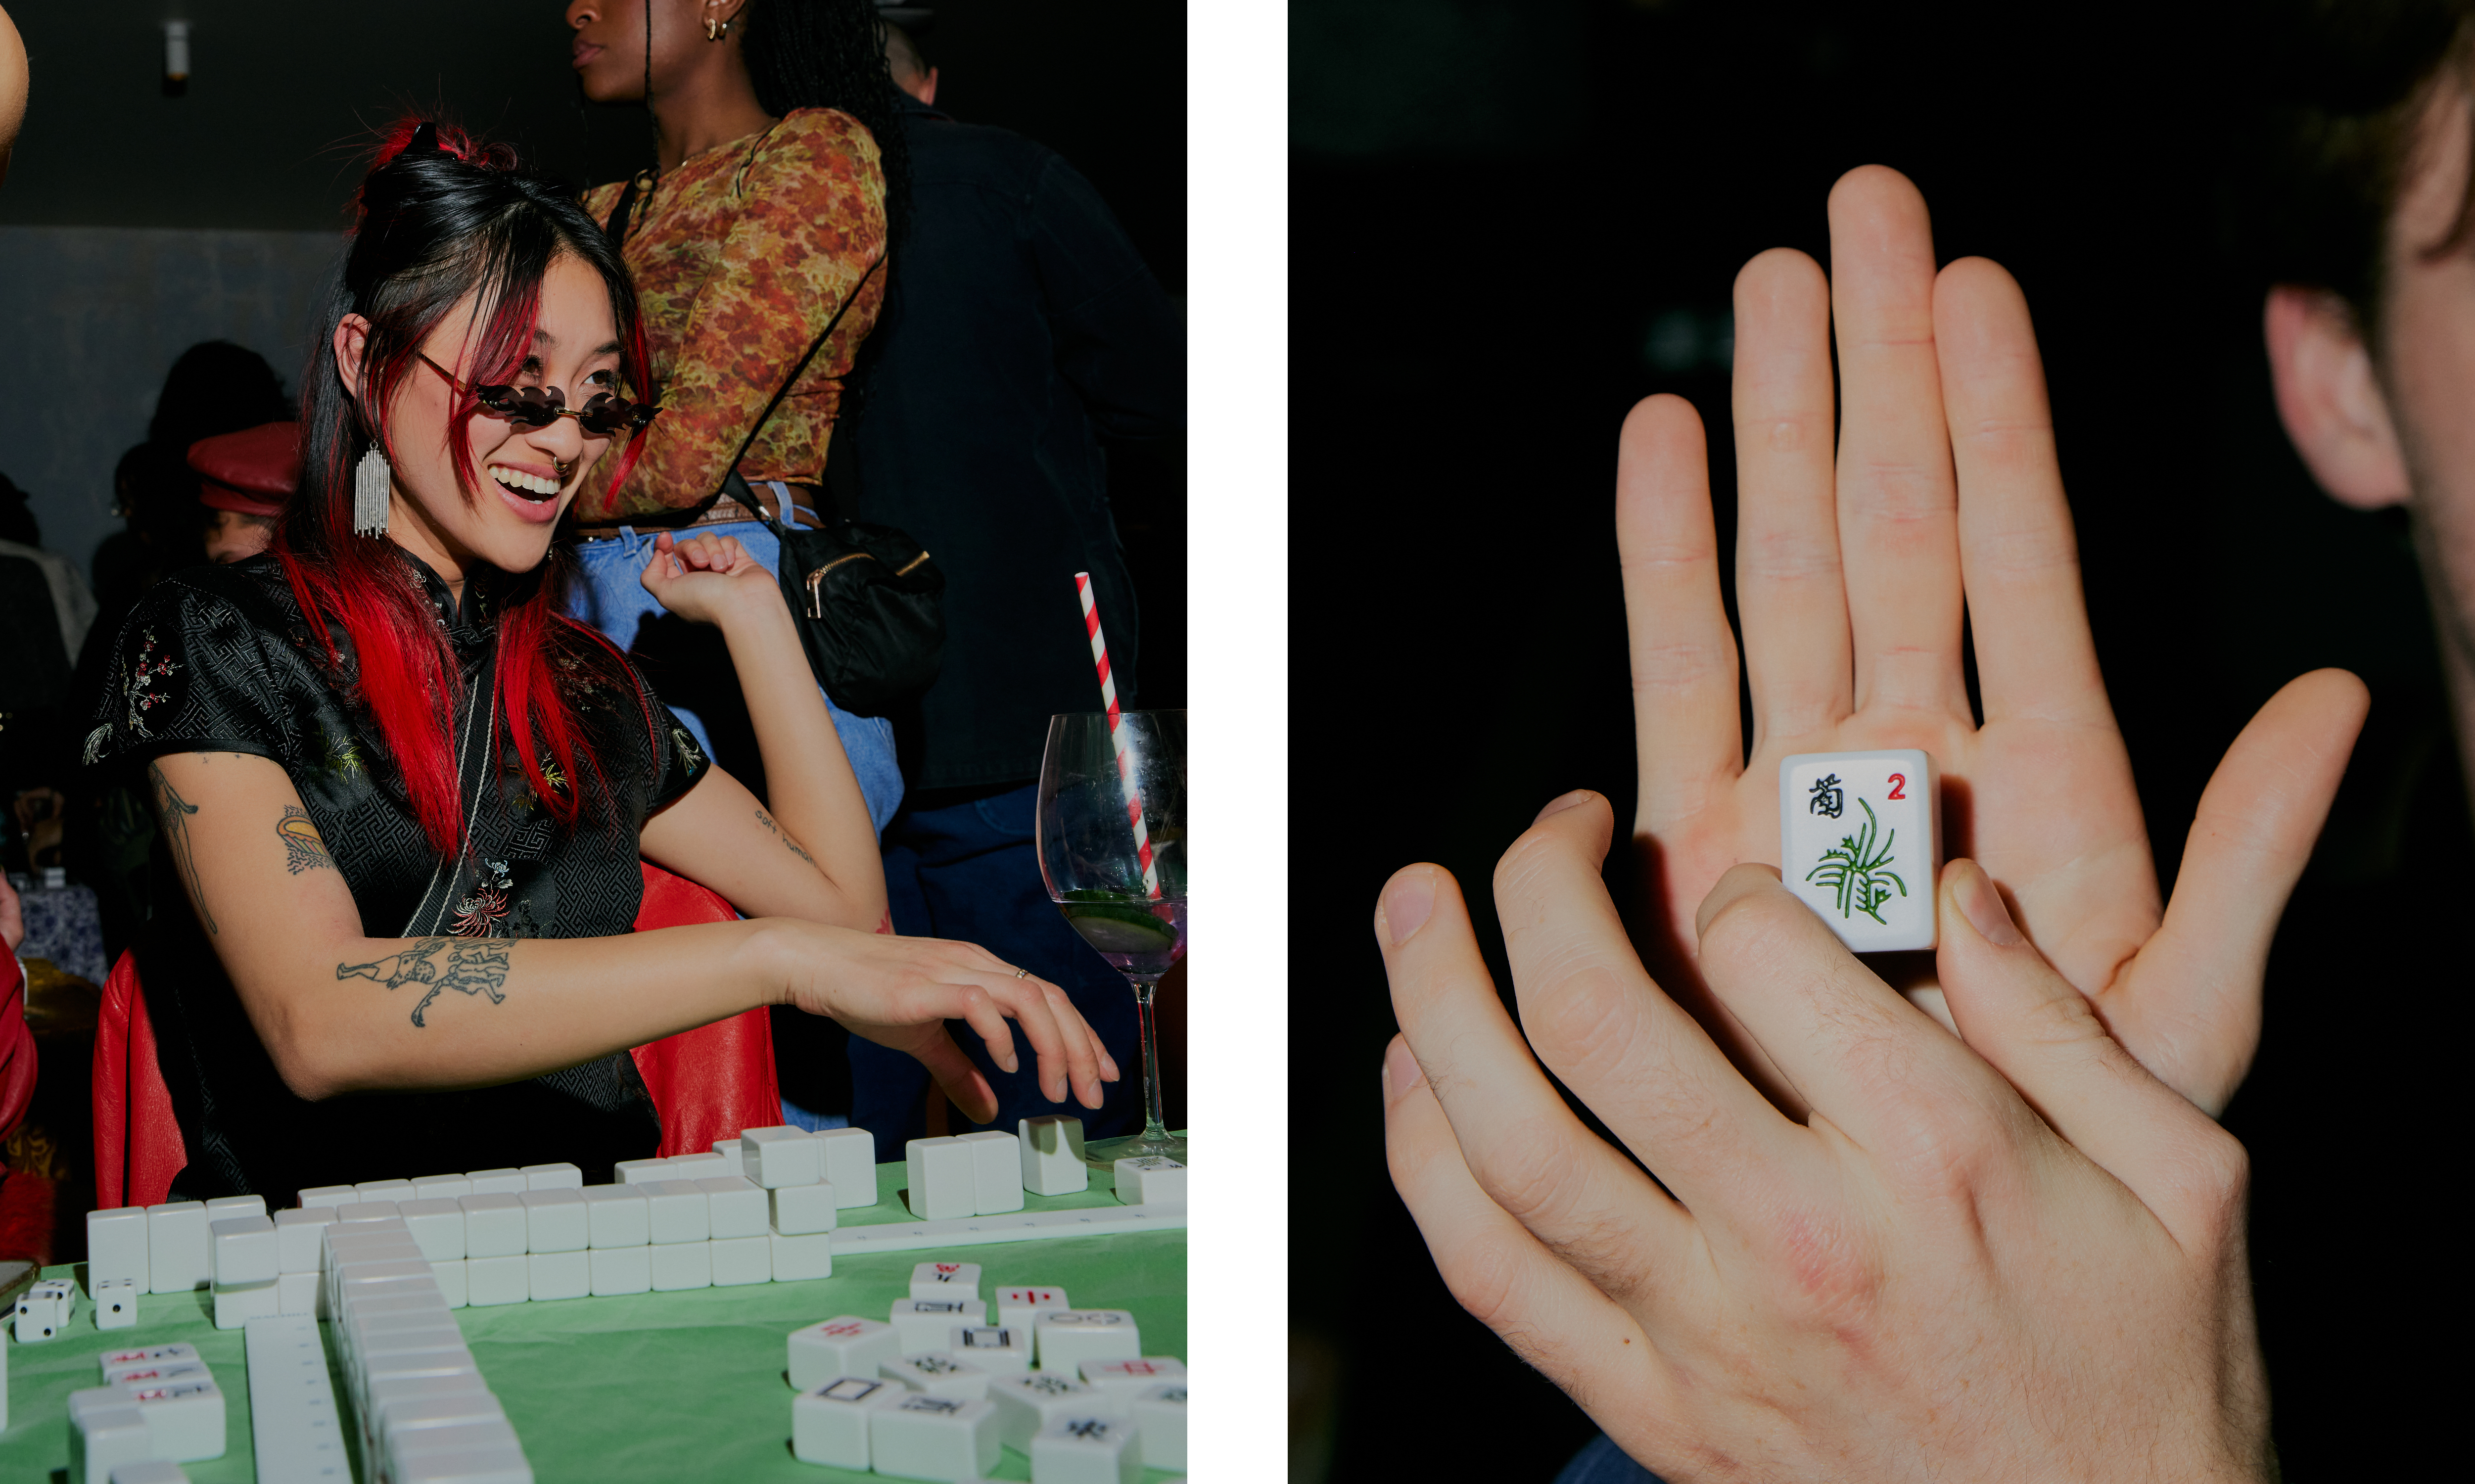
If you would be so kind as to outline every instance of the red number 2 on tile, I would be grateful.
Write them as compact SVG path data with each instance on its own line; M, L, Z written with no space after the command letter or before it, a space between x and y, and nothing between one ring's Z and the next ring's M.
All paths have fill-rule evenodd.
M1890 775L1891 790L1887 796L1891 800L1904 800L1904 791L1905 775L1895 773Z

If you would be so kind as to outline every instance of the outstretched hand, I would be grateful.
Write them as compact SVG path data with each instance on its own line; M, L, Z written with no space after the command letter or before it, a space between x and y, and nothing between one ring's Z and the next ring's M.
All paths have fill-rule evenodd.
M2108 1037L2087 1000L2021 937L1982 870L1954 860L1939 882L1940 967L1965 1046L1899 998L1762 864L1728 870L1699 912L1696 958L1709 990L1805 1110L1786 1117L1642 971L1599 875L1615 823L1601 796L1559 798L1504 857L1495 884L1528 1047L1496 995L1453 878L1435 866L1408 866L1387 886L1375 920L1403 1033L1386 1051L1383 1076L1390 1173L1456 1298L1575 1399L1630 1455L1670 1477L1785 1481L1994 1479L2258 1480L2268 1477L2267 1385L2251 1318L2242 1228L2246 1162L2239 1143ZM1532 1049L1651 1173L1582 1127L1532 1057Z
M2236 741L2199 804L2171 907L2163 907L2131 770L2095 660L2034 333L2018 284L1992 261L1961 258L1937 273L1924 201L1896 171L1869 166L1842 178L1828 203L1834 280L1802 254L1778 249L1752 259L1736 280L1733 413L1739 473L1736 582L1754 729L1749 762L1740 731L1736 643L1724 612L1703 430L1689 403L1658 396L1632 410L1619 443L1617 525L1631 642L1639 766L1638 842L1649 865L1653 970L1775 1094L1793 1097L1703 983L1693 917L1723 873L1739 862L1779 863L1777 762L1792 753L1924 748L1943 782L1946 855L1976 859L2012 904L2023 933L2143 1064L2214 1114L2246 1073L2259 1037L2259 990L2272 930L2324 819L2367 702L2360 682L2339 670L2304 675L2277 694ZM1962 671L1963 612L1972 630L1985 719L1973 717ZM1930 977L1899 985L1937 1009ZM1842 385L1835 409L1830 336L1835 327Z
M962 1020L982 1039L996 1066L1012 1074L1018 1065L1010 1021L1020 1027L1037 1058L1039 1086L1049 1102L1063 1103L1070 1096L1090 1109L1102 1107L1102 1082L1116 1082L1120 1071L1064 991L972 943L784 923L789 1000L801 1010L834 1018L854 1034L907 1054L920 1061L952 1103L975 1123L996 1116L994 1090L947 1032L946 1021Z

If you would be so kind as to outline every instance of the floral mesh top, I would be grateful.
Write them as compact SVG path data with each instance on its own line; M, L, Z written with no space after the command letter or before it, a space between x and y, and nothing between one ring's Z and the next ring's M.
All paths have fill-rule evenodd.
M739 463L745 478L821 484L844 379L879 312L886 274L870 271L885 248L884 187L877 148L865 127L838 109L796 109L767 132L709 149L685 160L632 206L624 254L638 291L663 409L647 435L644 455L615 499L605 493L621 444L614 447L574 505L576 521L608 524L696 505L720 490L736 451L779 388L796 372L797 379ZM583 204L596 219L606 222L625 185L616 182L588 191ZM858 296L803 373L798 362L855 288Z
M641 679L553 659L593 754L592 783L607 806L565 829L547 814L506 748L492 695L498 620L487 570L478 570L459 606L428 567L405 555L406 578L429 599L460 671L452 722L470 848L455 862L440 862L422 834L384 736L357 696L353 648L336 626L343 665L331 669L274 558L262 556L233 565L191 567L153 588L125 622L84 754L88 766L133 773L166 752L242 753L283 766L303 805L268 826L296 876L308 864L299 840L321 840L373 937L581 937L628 934L642 899L638 839L645 817L684 794L710 767L691 737ZM167 847L152 850L151 916L135 952L189 1164L174 1184L180 1199L257 1192L281 1203L304 1186L568 1160L595 1173L658 1147L660 1121L625 1052L523 1082L466 1091L364 1094L311 1106L283 1085L185 897ZM420 985L374 986L363 979L354 989L392 995L410 1015L487 1012Z

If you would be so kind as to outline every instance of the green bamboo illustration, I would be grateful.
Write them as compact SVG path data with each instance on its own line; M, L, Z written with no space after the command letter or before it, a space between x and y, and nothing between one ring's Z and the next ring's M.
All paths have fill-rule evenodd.
M1877 910L1891 898L1894 888L1902 898L1906 895L1904 884L1898 875L1882 868L1895 860L1891 849L1897 831L1882 835L1877 848L1874 839L1878 825L1871 806L1860 797L1858 801L1866 815L1866 822L1856 835L1843 837L1839 845L1824 851L1822 862L1807 874L1806 881L1832 888L1844 920L1860 911L1880 924L1887 925Z

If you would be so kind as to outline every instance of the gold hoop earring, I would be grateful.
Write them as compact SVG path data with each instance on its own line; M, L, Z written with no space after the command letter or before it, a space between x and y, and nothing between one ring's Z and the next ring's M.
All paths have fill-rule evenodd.
M709 42L718 41L726 36L731 24L729 20L717 21L709 17L705 22L706 38Z

